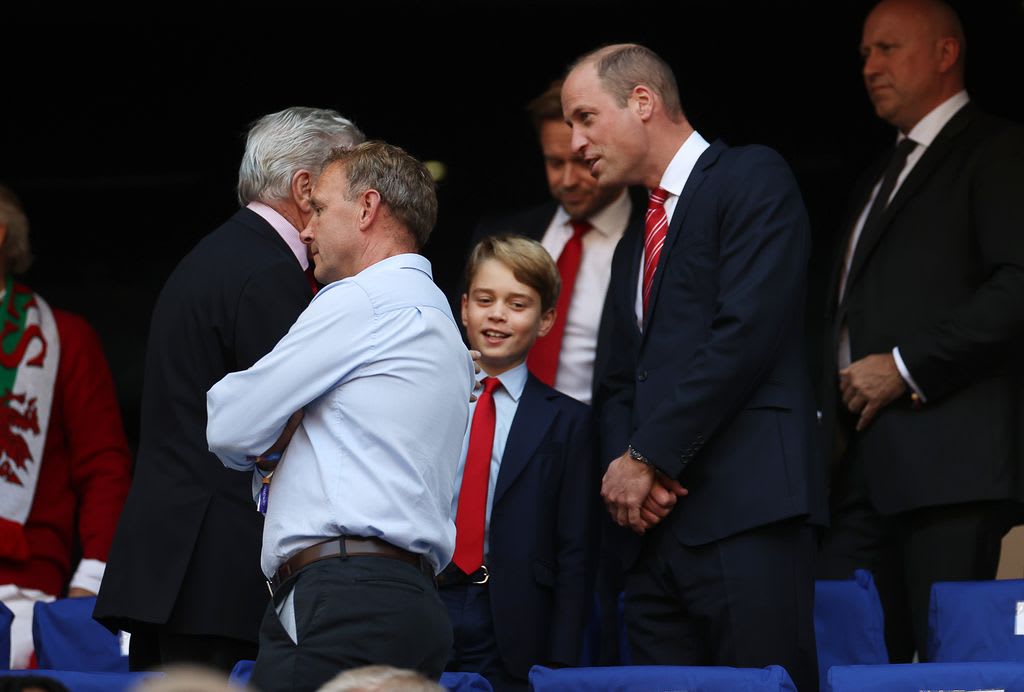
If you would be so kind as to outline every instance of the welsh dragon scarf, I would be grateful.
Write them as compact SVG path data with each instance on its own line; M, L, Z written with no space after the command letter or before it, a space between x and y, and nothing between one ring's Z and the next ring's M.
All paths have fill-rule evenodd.
M32 506L44 450L60 353L58 333L52 311L42 298L23 285L14 283L12 277L7 277L4 295L0 304L0 559L26 560L29 554L23 528Z

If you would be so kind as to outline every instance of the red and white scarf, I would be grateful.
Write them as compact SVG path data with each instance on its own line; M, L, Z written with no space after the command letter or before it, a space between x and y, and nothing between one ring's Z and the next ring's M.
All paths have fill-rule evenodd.
M23 285L15 283L8 277L0 308L0 559L26 560L29 554L23 528L31 510L38 480L49 422L60 353L59 337L52 311L42 298Z

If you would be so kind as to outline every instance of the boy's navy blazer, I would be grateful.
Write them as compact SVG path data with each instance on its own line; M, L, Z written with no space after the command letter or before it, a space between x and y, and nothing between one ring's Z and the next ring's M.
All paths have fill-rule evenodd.
M593 431L589 407L545 385L531 374L527 379L504 450L494 494L489 531L488 566L491 572L489 590L496 639L506 668L524 678L533 664L554 662L569 665L578 663L584 623L589 609L596 535L594 529L598 493L593 446Z

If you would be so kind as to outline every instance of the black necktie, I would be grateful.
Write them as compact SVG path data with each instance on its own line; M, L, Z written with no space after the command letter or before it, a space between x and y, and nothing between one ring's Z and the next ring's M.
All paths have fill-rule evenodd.
M883 176L881 185L866 219L863 228L868 229L872 227L888 205L889 201L901 172L905 166L907 158L918 144L909 138L905 138L897 144L891 155Z
M850 243L857 242L853 247L848 247L839 286L838 296L841 301L845 293L845 288L849 273L855 262L858 249L871 234L875 225L884 212L909 155L918 144L909 138L904 138L893 149L883 174L881 184L863 224L859 235L854 238L851 234Z

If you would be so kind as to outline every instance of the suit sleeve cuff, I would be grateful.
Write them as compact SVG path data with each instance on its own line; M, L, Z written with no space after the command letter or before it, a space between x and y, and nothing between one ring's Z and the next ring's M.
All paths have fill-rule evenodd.
M926 403L927 399L924 393L914 380L904 362L899 351L899 347L894 347L892 353L896 366L902 378L906 383L918 396L922 403Z
M100 586L105 568L105 562L94 559L82 559L69 585L72 588L80 588L95 594L99 592Z

